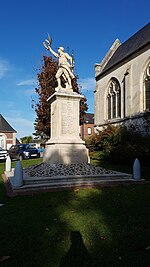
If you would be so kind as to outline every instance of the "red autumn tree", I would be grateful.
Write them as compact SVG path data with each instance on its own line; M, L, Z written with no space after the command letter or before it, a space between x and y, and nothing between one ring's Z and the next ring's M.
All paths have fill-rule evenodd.
M55 76L58 69L58 61L54 59L50 56L43 56L43 63L37 74L38 86L35 90L38 95L38 102L34 105L37 116L35 123L35 131L34 135L41 138L46 139L50 137L50 105L48 101L47 103L47 99L55 92L55 88L57 87L57 81ZM87 105L87 99L85 98L81 100L80 105L80 123L84 122L83 121L83 117L88 108ZM78 77L76 74L72 82L73 90L78 93L81 93L77 82ZM62 86L63 84L64 80L63 82L62 80Z

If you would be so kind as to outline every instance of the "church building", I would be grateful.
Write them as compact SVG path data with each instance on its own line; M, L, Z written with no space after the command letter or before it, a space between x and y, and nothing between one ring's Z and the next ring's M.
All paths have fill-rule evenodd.
M150 22L141 29L122 44L117 38L116 40L100 64L95 64L95 70L96 88L94 93L95 109L94 118L95 116L95 129L101 129L109 124L117 125L119 124L123 124L127 125L131 123L141 126L145 118L150 116Z

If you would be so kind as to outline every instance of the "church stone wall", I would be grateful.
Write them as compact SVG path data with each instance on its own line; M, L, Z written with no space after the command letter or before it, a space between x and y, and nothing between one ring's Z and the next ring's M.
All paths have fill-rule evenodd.
M121 91L121 117L119 119L131 116L134 116L144 111L144 72L147 64L150 57L150 49L133 58L123 64L117 68L113 70L103 77L99 79L96 83L95 98L95 125L103 125L108 122L107 105L107 95L109 82L113 77L117 79L120 85ZM124 101L123 97L124 83L125 79L125 115L124 112ZM112 118L110 124L113 120Z

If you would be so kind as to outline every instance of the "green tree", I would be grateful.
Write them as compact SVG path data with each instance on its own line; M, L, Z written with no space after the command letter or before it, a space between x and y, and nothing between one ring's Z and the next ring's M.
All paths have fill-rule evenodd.
M57 86L57 81L55 76L58 69L58 61L50 56L43 56L43 62L41 67L37 72L38 87L34 89L38 95L38 102L34 104L35 110L37 117L35 121L35 131L34 135L38 136L44 139L46 139L50 137L50 128L51 124L50 119L50 106L47 100L55 91L55 89ZM83 121L83 117L88 108L87 105L87 99L85 98L81 100L80 105L80 123L84 122ZM79 76L75 75L75 80L74 78L72 82L73 88L73 90L78 93L81 93L77 82ZM64 82L62 79L62 86L64 86Z
M32 143L33 139L32 136L26 136L21 138L20 139L22 143Z

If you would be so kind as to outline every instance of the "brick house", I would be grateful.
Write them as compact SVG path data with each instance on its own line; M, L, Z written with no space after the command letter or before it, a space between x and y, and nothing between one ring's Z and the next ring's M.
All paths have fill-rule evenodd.
M94 114L92 113L86 113L84 116L84 122L80 127L80 135L82 139L85 139L89 137L93 134L94 134Z
M17 133L4 118L0 113L0 147L5 148L3 149L8 149L12 146L10 145L15 145L16 143L16 133Z

